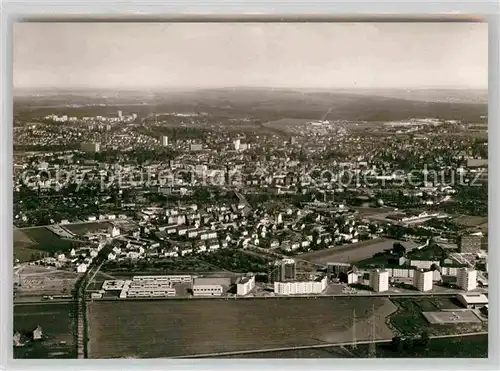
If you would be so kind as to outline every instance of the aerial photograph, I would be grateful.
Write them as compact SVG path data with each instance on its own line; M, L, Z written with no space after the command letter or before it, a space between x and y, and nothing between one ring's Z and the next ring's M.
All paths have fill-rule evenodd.
M13 358L28 359L269 358L488 358L488 24L484 22L130 22L26 22L13 24L13 273Z

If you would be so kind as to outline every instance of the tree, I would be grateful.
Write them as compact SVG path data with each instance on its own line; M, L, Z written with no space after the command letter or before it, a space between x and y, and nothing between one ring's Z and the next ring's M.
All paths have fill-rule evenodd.
M403 342L401 337L398 336L394 336L396 337L393 337L391 342L391 346L394 351L399 353L403 351Z
M404 340L404 347L409 350L413 349L414 347L414 339L411 337L409 337Z
M420 341L419 343L423 346L426 347L429 345L430 339L429 335L427 331L423 331L421 334Z

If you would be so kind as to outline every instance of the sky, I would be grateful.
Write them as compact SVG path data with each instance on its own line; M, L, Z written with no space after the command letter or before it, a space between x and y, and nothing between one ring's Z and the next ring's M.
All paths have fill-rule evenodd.
M232 87L236 86L326 88L457 88L486 89L488 85L488 32L486 23L446 23L15 23L13 33L13 88L107 88L111 89Z

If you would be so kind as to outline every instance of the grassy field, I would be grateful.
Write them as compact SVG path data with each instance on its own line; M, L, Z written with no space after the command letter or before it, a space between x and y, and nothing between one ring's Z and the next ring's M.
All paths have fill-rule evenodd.
M412 349L405 349L400 353L393 350L389 344L377 344L376 349L377 358L467 358L488 358L488 335L484 335L458 337L454 338L431 339L427 348L423 347L416 347ZM366 357L368 353L368 345L360 345L355 352L360 358Z
M105 232L110 225L109 223L105 222L97 222L93 223L88 223L78 224L64 225L63 227L68 230L76 234L77 235L83 235L88 232L96 232L104 230Z
M459 225L468 227L472 227L487 223L488 219L487 217L475 216L465 215L461 215L455 219L455 222Z
M71 248L78 246L79 243L61 238L43 226L38 228L22 229L14 229L14 258L18 259L22 262L26 261L35 260L44 255L50 254L59 251L63 252L71 250Z
M389 317L388 322L397 331L404 335L415 335L425 330L431 335L435 335L456 334L468 332L483 331L487 330L487 324L459 324L433 325L428 322L422 314L423 311L436 311L442 309L454 309L459 308L454 299L438 298L400 298L392 300L399 309Z
M244 359L296 359L313 358L317 359L322 358L355 358L348 352L339 347L330 347L332 348L308 349L303 349L280 351L245 354L222 356L215 358L226 359L237 358Z
M74 345L74 340L71 310L71 304L41 304L34 305L14 305L14 330L23 333L29 333L40 324L46 337L43 341L36 343L28 344L23 347L18 347L14 348L14 358L76 358L76 348ZM64 345L59 342L66 342Z
M114 358L127 357L148 358L231 351L258 349L348 341L352 340L352 313L355 308L357 318L356 335L357 339L369 339L368 322L373 304L376 312L376 337L388 339L394 335L385 323L385 318L396 309L387 298L354 298L282 299L227 300L176 300L162 301L92 302L89 306L90 340L90 358Z
M324 264L331 262L354 263L369 258L373 257L374 254L381 252L387 249L391 249L395 241L393 240L380 238L378 239L364 241L357 243L340 246L318 251L311 252L299 255L298 258L310 261L317 264Z

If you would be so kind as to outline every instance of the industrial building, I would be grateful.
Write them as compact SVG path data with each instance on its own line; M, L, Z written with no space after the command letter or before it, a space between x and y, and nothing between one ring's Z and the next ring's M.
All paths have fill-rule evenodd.
M251 276L253 277L245 277L238 283L237 284L237 295L243 296L246 295L252 291L255 286L255 276Z
M291 259L282 259L271 264L270 269L268 280L272 283L275 282L281 282L292 281L296 280L296 264L295 260Z
M457 286L466 291L470 291L476 289L477 285L477 271L472 268L460 268L457 273Z
M414 285L419 291L423 292L432 290L433 286L433 273L432 271L428 271L421 269L419 269L415 271L413 279L413 283Z
M370 287L376 292L383 292L388 290L389 288L389 272L386 270L378 269L374 269L370 274Z
M194 285L193 288L193 296L221 296L223 292L223 285L219 285L215 284L217 285Z
M284 282L274 282L274 293L280 295L294 295L317 294L321 294L326 288L328 284L327 276L321 277L313 281L306 281Z

